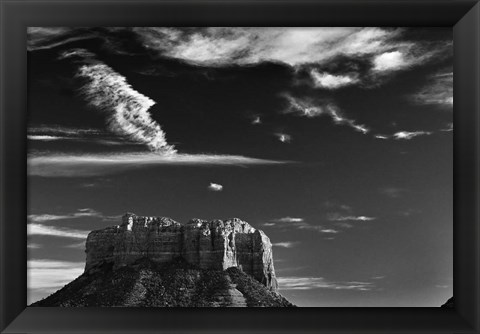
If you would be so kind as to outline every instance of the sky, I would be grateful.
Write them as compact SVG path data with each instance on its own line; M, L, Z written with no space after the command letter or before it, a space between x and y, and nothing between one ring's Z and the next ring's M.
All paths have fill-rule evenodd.
M223 219L237 217L264 231L272 242L275 269L281 294L298 306L341 307L438 307L453 295L453 30L449 28L323 27L293 28L171 28L161 27L97 28L28 27L28 304L47 296L81 274L85 263L85 240L89 231L118 224L125 211L147 216L166 216L185 224L190 218Z

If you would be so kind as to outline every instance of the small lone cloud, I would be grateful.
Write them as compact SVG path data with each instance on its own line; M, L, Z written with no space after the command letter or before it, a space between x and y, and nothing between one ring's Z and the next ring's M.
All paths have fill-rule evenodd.
M292 139L293 138L289 135L284 133L277 133L275 134L279 141L281 141L283 143L290 143Z
M223 190L223 186L219 184L214 183L210 183L208 187L208 190L218 192Z
M261 120L260 116L255 116L257 117L254 117L251 123L254 125L262 124L262 120Z

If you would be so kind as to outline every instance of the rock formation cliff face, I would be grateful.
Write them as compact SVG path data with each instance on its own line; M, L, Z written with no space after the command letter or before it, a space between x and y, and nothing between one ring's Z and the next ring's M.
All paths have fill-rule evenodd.
M270 240L261 230L257 230L247 223L237 218L222 220L207 221L194 219L183 225L169 218L161 217L143 217L128 213L123 216L121 225L106 228L101 230L93 231L88 235L86 246L87 259L85 271L91 271L106 263L113 264L113 268L121 268L142 259L147 259L158 264L166 264L180 257L190 264L202 269L224 270L235 267L250 275L272 291L277 291L278 287L273 264L272 247Z

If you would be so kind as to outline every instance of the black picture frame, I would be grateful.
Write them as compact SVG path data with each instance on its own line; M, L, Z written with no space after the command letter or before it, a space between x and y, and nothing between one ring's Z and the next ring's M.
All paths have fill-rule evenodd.
M480 333L479 284L479 222L478 215L479 178L480 36L480 3L472 0L412 1L408 0L386 1L378 0L296 1L292 0L198 1L141 1L129 0L107 1L45 1L0 0L1 100L0 232L1 236L0 283L0 329L2 333L123 333L127 332L224 333L305 333L309 332L334 333ZM448 26L454 29L454 125L454 285L455 307L451 309L439 308L373 308L209 309L49 308L26 308L27 239L26 220L27 205L26 122L27 59L26 54L26 26Z

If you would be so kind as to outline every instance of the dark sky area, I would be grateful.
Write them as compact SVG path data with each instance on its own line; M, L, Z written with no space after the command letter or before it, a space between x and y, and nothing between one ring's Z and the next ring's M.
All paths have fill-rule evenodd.
M215 219L239 217L267 234L274 245L274 263L282 294L298 306L441 306L452 294L453 164L452 29L435 28L50 28L28 28L28 79L29 303L43 298L81 274L85 262L84 243L88 231L118 224L120 215L128 211L147 216L167 216L183 223L192 218Z

